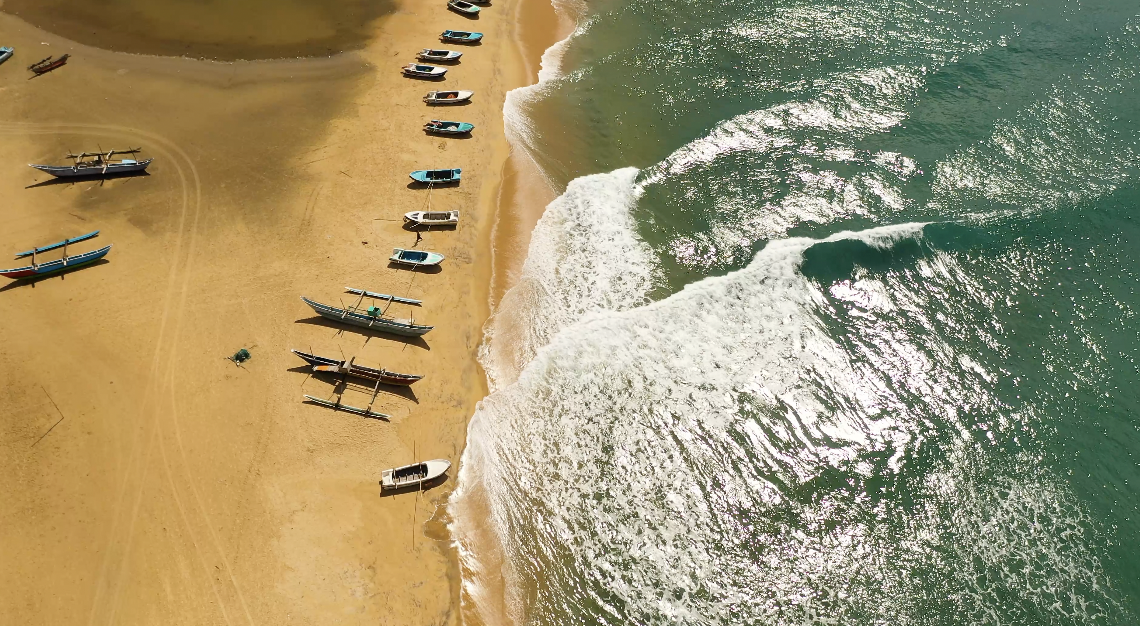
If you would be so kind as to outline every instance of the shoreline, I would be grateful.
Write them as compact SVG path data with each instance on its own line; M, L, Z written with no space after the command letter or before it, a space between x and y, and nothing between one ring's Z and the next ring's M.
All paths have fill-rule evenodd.
M22 329L0 362L5 391L1 466L15 480L3 490L1 554L11 566L1 576L0 611L27 622L146 623L174 618L210 624L318 623L337 616L345 623L450 624L461 622L459 561L444 524L470 417L487 386L476 356L490 305L494 225L509 148L500 123L505 92L525 84L528 76L514 41L516 2L493 6L474 24L439 7L401 1L365 49L330 59L235 62L134 55L85 48L0 14L20 57L0 68L0 88L13 102L0 122L7 166L0 167L0 188L11 189L13 200L0 245L19 250L75 229L103 230L102 240L116 245L107 263L0 294L0 316L7 330ZM326 381L308 376L288 348L358 357L358 363L428 375L407 392L378 396L376 409L393 415L389 424L301 403L301 392L325 397L336 390ZM422 298L422 310L397 311L437 325L422 344L352 331L316 320L298 295L335 304L344 284ZM387 249L414 243L398 216L423 207L427 193L404 183L411 168L464 166L462 186L432 192L432 208L459 208L459 229L427 232L421 246L447 255L441 274L424 275L386 268ZM140 143L156 159L149 176L25 189L36 177L22 165L89 144ZM445 28L476 28L487 35L440 84L404 79L397 69ZM446 483L421 493L379 497L380 469L440 456L454 462ZM477 124L472 139L427 138L418 127L438 110ZM19 72L24 57L71 51L73 61L53 75L28 82ZM440 110L419 103L423 91L439 88L476 88L473 105ZM40 436L53 403L67 418L34 448L25 445ZM221 358L247 346L254 356L241 370ZM346 390L344 403L365 406L369 394ZM329 65L345 67L344 75L329 76Z

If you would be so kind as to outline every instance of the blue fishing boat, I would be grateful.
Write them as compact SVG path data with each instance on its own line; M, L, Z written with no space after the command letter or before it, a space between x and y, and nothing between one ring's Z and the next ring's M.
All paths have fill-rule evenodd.
M13 56L14 52L14 48L6 46L0 46L0 64L6 61Z
M105 256L113 246L109 245L100 249L78 255L68 256L67 247L72 244L88 240L97 236L100 231L93 232L16 254L16 258L22 258L31 257L32 263L28 266L0 271L0 276L15 279L44 276L63 271L77 268L94 263ZM39 264L36 259L38 254L63 247L63 258Z
M482 33L464 31L450 30L445 30L440 36L443 41L459 43L475 43L480 41L484 37Z
M430 133L445 135L457 135L470 133L474 129L474 125L469 123L453 121L432 120L424 125L424 130Z
M461 168L455 168L452 169L418 170L410 173L410 177L415 181L428 184L438 184L459 183L461 175Z

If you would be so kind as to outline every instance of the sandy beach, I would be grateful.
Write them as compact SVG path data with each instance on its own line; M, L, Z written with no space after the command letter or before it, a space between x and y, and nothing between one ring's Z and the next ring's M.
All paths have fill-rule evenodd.
M399 1L364 48L329 57L228 63L112 52L76 43L0 12L0 44L16 46L18 56L0 67L0 194L3 198L0 248L13 252L98 229L97 245L115 245L104 263L38 282L0 285L0 469L7 477L0 491L0 613L14 624L457 624L460 577L442 509L455 477L430 490L381 497L378 482L383 469L422 459L460 460L469 415L487 389L475 357L488 307L492 267L491 240L507 149L501 115L505 92L532 79L513 40L517 3L498 0L473 21L448 11L442 3ZM392 306L396 315L436 326L422 341L343 328L316 317L299 296L333 304L350 303L345 285L421 299L423 307ZM426 376L410 388L382 388L372 408L392 416L387 422L302 403L303 393L364 407L372 393L309 374L290 348L355 358L360 364ZM462 185L430 191L430 207L462 212L458 229L425 232L418 246L447 256L438 274L396 269L386 261L394 246L412 247L417 235L402 226L402 213L427 207L429 190L409 187L409 170L462 166ZM25 164L61 162L67 152L129 147L155 159L146 176L58 185ZM398 70L422 47L442 47L437 38L444 28L479 30L486 35L480 46L457 46L465 55L440 84L403 78ZM469 106L430 110L419 99L432 88L475 89ZM420 126L433 117L473 122L477 131L465 139L425 136ZM41 57L71 53L66 67L32 81L23 67ZM239 368L225 358L247 347L253 357Z

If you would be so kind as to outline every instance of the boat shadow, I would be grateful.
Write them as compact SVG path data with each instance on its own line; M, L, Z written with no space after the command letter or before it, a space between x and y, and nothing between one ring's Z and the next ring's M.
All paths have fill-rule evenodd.
M473 104L472 99L468 99L461 102L454 103L438 102L430 102L424 103L430 107L464 107Z
M436 82L441 82L446 79L446 75L434 76L421 76L404 73L402 74L405 79L412 79L421 81Z
M439 477L425 482L420 485L416 486L397 487L386 489L381 489L380 497L391 497L408 493L414 493L418 491L423 491L437 487L447 481L448 475L445 473Z
M30 189L57 185L74 184L78 184L88 182L99 182L100 186L103 182L110 180L149 177L150 173L146 171L139 172L128 172L104 175L102 176L90 176L66 178L53 177L45 181L26 186L25 189Z
M453 44L465 46L470 47L477 47L482 45L482 40L472 42L470 41L464 41L446 40L441 38L440 41L449 44Z
M458 186L461 181L455 181L443 183L425 183L418 181L412 181L407 186L408 189L419 190L433 187L437 188Z
M401 226L405 231L412 232L424 232L436 230L457 230L457 224L435 225L417 224L413 222L406 222Z
M353 331L370 339L374 338L417 347L430 351L432 349L422 336L409 337L381 331L375 331L362 327L349 324L339 324L320 316L315 316L296 320L295 323L322 327L342 332Z
M425 130L425 135L432 137L437 137L449 139L469 140L473 138L471 131L463 133L435 133Z
M0 292L3 292L25 286L29 286L34 288L36 283L56 278L62 279L67 275L82 270L92 268L111 263L108 259L103 258L94 262L63 270L47 275L15 279L10 283L0 288Z
M437 274L443 271L443 267L439 265L425 266L420 265L414 266L410 266L400 263L392 262L390 261L388 265L389 270L390 269L411 271L413 272L432 275Z
M480 19L479 14L471 14L460 11L449 6L448 8L454 13L469 20L476 21Z

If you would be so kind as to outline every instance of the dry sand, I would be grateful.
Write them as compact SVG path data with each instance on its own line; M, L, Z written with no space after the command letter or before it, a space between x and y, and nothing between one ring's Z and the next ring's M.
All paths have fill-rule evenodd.
M458 622L458 570L440 509L453 485L384 498L377 485L382 469L424 458L459 459L472 406L486 391L475 357L488 304L490 234L506 152L501 116L504 92L528 79L512 42L514 2L496 1L476 22L446 11L442 1L401 0L366 49L328 59L222 63L112 53L81 46L0 13L0 37L19 54L0 69L0 251L13 252L100 228L102 235L81 250L114 243L107 262L58 277L0 288L0 587L0 615L10 624L440 624ZM381 394L374 408L394 416L388 423L301 403L302 393L333 398L334 382L308 377L290 347L356 357L357 362L427 376L406 392ZM344 285L421 298L416 320L437 325L421 342L363 333L319 321L298 296L339 304ZM446 254L442 272L431 274L392 269L385 260L394 246L411 246L416 237L399 222L403 212L423 208L428 191L408 188L407 171L427 167L464 167L463 185L431 192L432 208L461 210L459 229L426 233L420 247ZM68 150L138 146L155 159L150 176L30 187L48 179L23 164L58 161ZM484 31L484 45L470 47L442 84L402 78L397 69L447 27ZM433 139L419 129L433 115L477 124L471 139ZM435 87L476 89L471 106L429 110L419 99ZM32 81L23 67L35 59L70 51L68 66ZM224 358L244 346L254 357L240 369ZM369 394L349 390L343 401L362 407Z

